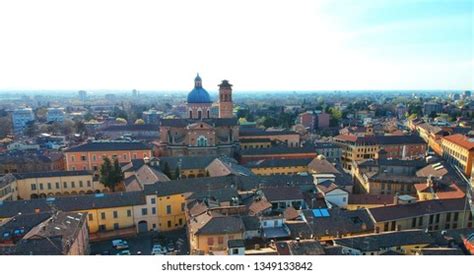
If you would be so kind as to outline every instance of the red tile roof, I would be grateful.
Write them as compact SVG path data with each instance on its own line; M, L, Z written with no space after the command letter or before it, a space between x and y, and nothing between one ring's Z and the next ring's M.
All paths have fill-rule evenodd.
M474 142L470 140L467 136L460 134L452 134L454 135L450 135L443 138L444 139L450 142L458 145L468 150L470 150L474 149Z

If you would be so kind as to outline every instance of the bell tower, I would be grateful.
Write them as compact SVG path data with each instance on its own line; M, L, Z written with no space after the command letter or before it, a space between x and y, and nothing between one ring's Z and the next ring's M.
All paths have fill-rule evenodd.
M228 80L223 80L221 84L217 85L219 86L219 118L232 118L233 116L233 112L232 91L232 84L229 83Z

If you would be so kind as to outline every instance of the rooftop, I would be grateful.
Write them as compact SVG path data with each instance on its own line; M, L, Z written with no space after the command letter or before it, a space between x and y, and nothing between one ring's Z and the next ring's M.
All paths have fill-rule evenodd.
M433 200L421 201L413 203L405 204L400 204L392 205L384 207L379 207L368 209L372 216L376 222L381 222L427 215L435 213L458 211L462 211L470 208L465 199L448 199L446 200Z
M351 248L356 249L362 252L367 252L378 251L395 247L406 246L404 245L430 244L434 242L434 241L429 234L424 232L424 230L407 230L405 231L390 232L386 232L375 234L370 234L362 236L342 238L334 240L334 244Z
M111 141L108 140L104 141L95 141L87 143L82 144L65 150L65 152L82 152L103 151L121 151L144 150L151 150L148 146L143 143L139 142L121 141Z
M461 134L456 134L452 135L446 136L442 139L444 139L450 142L458 145L465 149L470 150L474 149L474 140L468 137Z

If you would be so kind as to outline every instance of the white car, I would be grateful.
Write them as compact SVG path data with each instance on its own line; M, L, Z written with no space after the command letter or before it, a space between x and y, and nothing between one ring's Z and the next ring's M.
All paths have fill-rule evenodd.
M127 249L129 248L127 241L121 239L117 239L112 241L112 246L116 249L118 250Z
M159 244L155 244L152 249L151 255L166 255L167 252L166 247L162 246Z

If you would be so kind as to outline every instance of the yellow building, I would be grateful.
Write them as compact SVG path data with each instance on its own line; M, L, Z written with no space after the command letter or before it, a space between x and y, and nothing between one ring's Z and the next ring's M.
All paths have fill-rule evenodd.
M309 167L310 163L315 159L313 158L306 158L290 159L282 158L280 159L266 159L247 163L245 166L251 170L255 175L260 175L264 176L271 175L294 175L300 173L305 173L309 172Z
M109 190L95 178L92 171L48 171L46 172L18 173L13 174L16 180L16 184L18 189L18 197L21 199L29 199L42 198L56 196L62 196L84 194L91 194L95 192L106 192Z
M146 207L145 197L142 192L126 192L122 193L96 194L78 196L61 197L29 200L5 201L0 204L0 220L12 217L16 215L20 212L24 214L45 212L54 209L66 211L87 213L87 220L89 232L93 233L124 229L135 228L142 217L139 213L141 209Z
M398 200L396 204L390 206L373 208L368 209L375 224L375 232L398 231L412 229L427 229L431 231L450 229L473 228L473 219L469 204L465 198L461 199L430 200L415 202L400 203Z
M346 209L351 210L355 210L365 208L370 208L381 207L393 204L394 202L394 196L392 195L383 195L361 194L349 194L348 203Z
M245 230L241 216L230 216L224 215L214 212L204 212L202 214L192 217L188 223L188 235L190 244L191 254L226 254L228 249L228 240L234 240L243 239Z
M272 145L272 143L270 139L268 138L247 138L249 139L244 139L240 140L240 147L243 149L262 148L270 148Z
M339 135L334 138L334 140L341 148L342 152L341 159L343 163L343 167L348 170L351 170L353 162L378 158L378 152L383 149L386 153L387 157L396 159L409 158L414 158L422 156L426 153L426 145L423 140L418 135L396 136L383 136L381 135L371 136Z
M422 230L406 230L408 231L388 232L386 233L370 234L354 237L335 239L333 242L335 246L342 247L342 254L349 255L382 255L388 252L393 252L397 254L408 255L415 255L419 250L432 244L434 241L430 235Z
M9 200L16 200L18 197L17 189L16 180L14 176L10 174L7 174L7 175L0 177L0 201Z
M447 136L442 139L441 144L443 151L443 157L450 163L456 166L461 169L466 176L471 176L474 154L474 141L466 136L459 134L456 134Z

